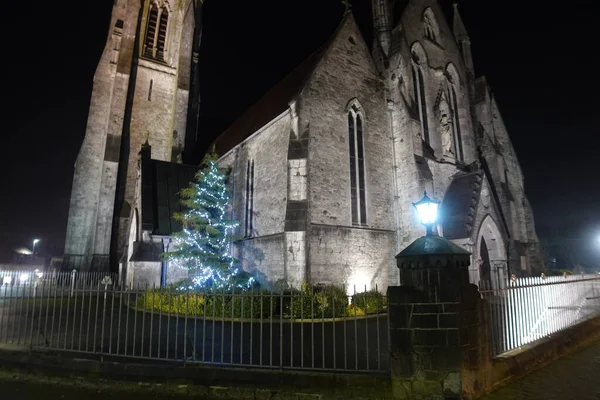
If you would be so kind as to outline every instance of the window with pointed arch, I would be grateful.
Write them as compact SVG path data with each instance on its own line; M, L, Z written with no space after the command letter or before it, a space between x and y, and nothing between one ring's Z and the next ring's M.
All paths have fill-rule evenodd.
M359 105L355 103L350 108L347 115L348 121L349 154L350 172L351 205L352 209L352 221L353 225L367 225L366 199L364 153L364 144L363 140L364 130L364 116Z
M459 115L459 98L458 93L459 83L459 76L455 67L450 63L446 69L446 78L448 91L448 95L452 116L453 123L452 125L455 143L454 146L456 150L455 153L458 161L464 161L464 155L462 139L461 121Z
M169 11L166 4L159 5L157 2L152 2L149 9L146 30L143 53L144 57L155 59L160 61L164 61L165 57L168 27Z
M413 88L415 102L417 105L419 119L421 123L421 128L424 140L428 143L430 143L428 119L425 85L422 69L420 65L412 64Z
M423 14L423 23L424 35L429 39L434 42L439 43L440 34L439 25L435 16L435 14L431 8L426 8Z

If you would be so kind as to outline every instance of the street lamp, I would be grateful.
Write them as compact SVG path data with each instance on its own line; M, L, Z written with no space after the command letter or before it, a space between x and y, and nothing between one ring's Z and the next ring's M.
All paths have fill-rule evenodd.
M33 255L35 255L35 248L36 244L41 240L39 239L37 239L37 238L33 240L32 256Z
M420 201L413 203L413 205L417 211L420 221L426 228L426 236L430 236L433 235L433 228L435 225L437 219L438 209L440 202L433 200L427 196L427 192L424 192L424 197Z

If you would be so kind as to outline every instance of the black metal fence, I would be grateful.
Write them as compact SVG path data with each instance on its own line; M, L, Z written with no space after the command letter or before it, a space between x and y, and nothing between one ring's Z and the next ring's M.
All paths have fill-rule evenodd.
M262 368L381 372L389 370L388 345L388 325L385 298L373 291L353 294L304 291L283 291L276 293L261 290L240 292L210 291L168 291L152 288L127 289L116 274L78 273L56 273L49 277L28 277L12 274L10 279L0 278L0 344L38 350L49 350L186 363L199 363Z

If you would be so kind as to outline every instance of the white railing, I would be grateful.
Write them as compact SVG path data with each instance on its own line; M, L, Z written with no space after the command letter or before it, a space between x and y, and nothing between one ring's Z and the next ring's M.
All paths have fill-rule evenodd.
M493 288L489 282L481 282L479 288L482 297L486 300L491 326L493 355L498 355L506 352L515 349L569 327L600 313L600 275L573 275L556 277L535 277L512 279L507 282L505 288Z

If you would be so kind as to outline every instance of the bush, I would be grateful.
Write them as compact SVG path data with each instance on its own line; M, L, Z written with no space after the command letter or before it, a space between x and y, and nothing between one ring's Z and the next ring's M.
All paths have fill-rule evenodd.
M249 291L236 293L226 292L187 292L164 289L146 291L137 301L138 307L148 310L192 316L220 317L229 318L268 318L274 315L275 302L270 300L271 296L269 292Z
M348 300L345 290L340 287L331 285L323 286L313 286L307 283L303 283L301 291L290 291L289 301L284 308L286 317L295 318L329 318L345 316L347 312Z
M286 288L282 285L279 294L265 290L239 290L234 292L213 290L201 291L184 291L180 289L181 282L166 289L156 289L148 290L137 299L137 307L150 311L200 317L260 319L278 318L311 319L347 317L358 317L383 311L386 307L387 303L386 297L374 290L352 296L350 305L344 288L331 285L311 285L303 282L301 290Z
M351 304L363 310L367 314L374 314L382 312L387 308L387 298L381 293L375 290L366 291L366 292L354 294L351 298Z
M354 316L358 317L360 316L364 316L365 314L365 310L359 307L354 304L349 304L347 307L346 312L347 316L353 317Z

